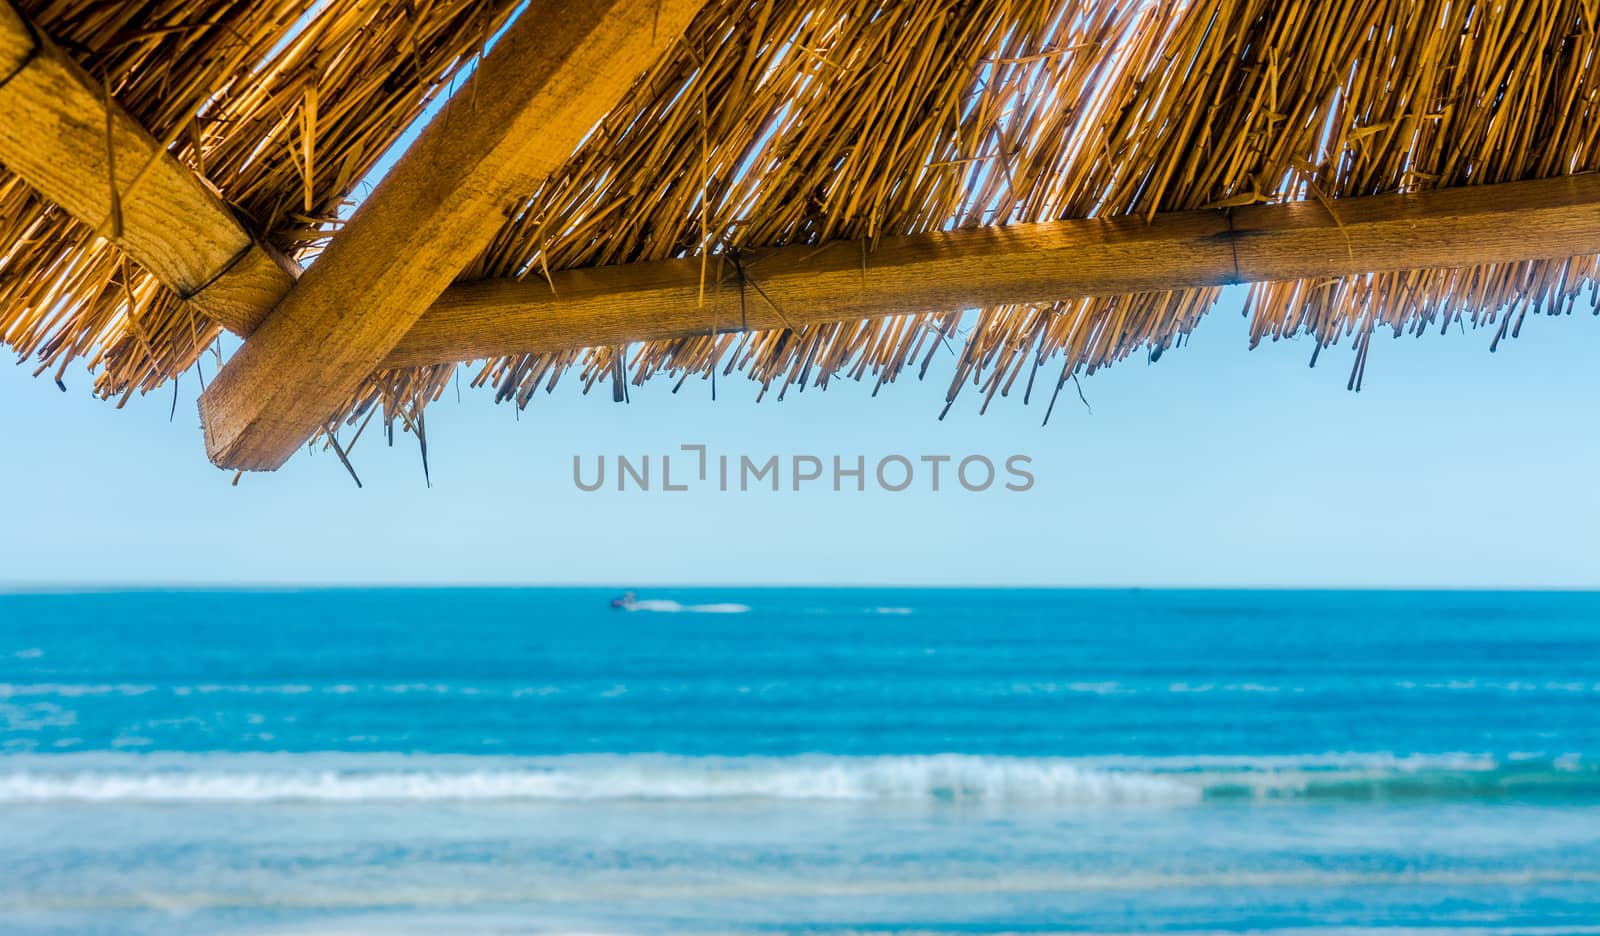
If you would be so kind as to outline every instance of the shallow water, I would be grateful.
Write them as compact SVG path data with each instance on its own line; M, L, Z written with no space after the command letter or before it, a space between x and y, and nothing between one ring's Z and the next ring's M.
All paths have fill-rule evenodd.
M1487 593L817 591L643 591L636 611L611 611L608 593L579 590L367 591L0 596L0 930L7 933L740 932L1600 932L1600 595Z

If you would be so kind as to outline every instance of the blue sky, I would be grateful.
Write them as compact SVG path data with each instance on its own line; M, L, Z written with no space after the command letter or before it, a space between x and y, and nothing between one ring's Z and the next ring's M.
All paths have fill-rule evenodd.
M1151 365L1132 360L1083 381L1093 414L1066 393L1049 426L1040 427L1043 405L1000 400L981 418L973 395L938 422L949 360L923 383L907 379L869 400L870 387L846 383L756 404L753 384L724 380L714 404L705 385L654 382L618 405L604 392L585 397L571 379L521 415L469 388L428 411L433 488L425 488L413 438L387 449L370 437L352 455L366 487L358 491L333 456L301 454L276 474L246 476L238 487L206 461L193 402L198 387L186 376L176 419L169 423L170 394L135 400L121 412L91 397L81 371L64 394L23 367L0 367L1 490L0 585L593 583L620 586L727 583L1065 585L1600 587L1600 444L1592 409L1600 394L1600 323L1588 316L1534 320L1492 355L1487 332L1376 340L1362 393L1347 393L1348 347L1307 370L1308 342L1283 342L1248 352L1236 295L1213 312L1189 345ZM835 493L820 483L800 492L580 492L570 478L573 455L668 453L689 442L744 455L1030 455L1037 484L1027 493L910 490Z

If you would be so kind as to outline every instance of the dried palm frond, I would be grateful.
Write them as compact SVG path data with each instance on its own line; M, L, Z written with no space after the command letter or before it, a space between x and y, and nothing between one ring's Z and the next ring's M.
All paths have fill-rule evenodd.
M1122 3L1105 0L941 0L911 4L872 0L733 0L718 4L607 120L562 172L531 198L466 276L542 276L545 270L702 254L714 262L771 245L915 233L946 228L1316 199L1335 211L1339 197L1538 178L1600 169L1599 59L1589 8L1578 2L1281 2L1262 0ZM1253 341L1309 333L1320 347L1357 335L1356 383L1373 329L1416 330L1461 319L1513 328L1529 310L1563 311L1595 279L1596 257L1255 286L1248 296ZM629 379L742 370L765 388L849 376L889 382L952 336L957 315L934 309L925 315L666 341L543 358L492 361L477 374L521 402L571 364L587 385L612 378L612 358L626 353ZM1062 366L1053 386L1148 347L1156 353L1180 343L1220 294L1215 288L982 310L966 319L948 399L969 383L989 401L1058 356Z
M488 251L464 263L462 278L533 277L577 267L700 256L708 284L735 280L760 302L760 268L740 261L776 245L911 234L953 228L1314 199L1337 218L1340 198L1600 171L1600 61L1591 6L1578 0L1290 0L715 0L560 169L518 205ZM505 2L446 0L420 5L333 0L313 16L305 3L97 4L76 0L31 8L178 157L209 178L273 245L304 257L324 243L356 181L507 14ZM987 402L1016 389L1053 396L1069 380L1147 348L1153 356L1180 344L1220 293L1198 289L976 310L955 310L746 333L733 322L707 321L708 336L487 361L474 378L520 406L571 369L584 385L700 375L743 373L766 389L828 384L835 376L889 382L949 347L957 363L946 401L969 385ZM12 181L0 183L0 328L9 344L49 365L88 355L107 394L151 387L185 367L216 333L156 285L68 220ZM1309 334L1318 349L1350 336L1356 351L1351 383L1358 387L1374 331L1414 332L1463 320L1513 335L1528 311L1567 312L1584 289L1594 302L1597 258L1591 257L1254 285L1246 302L1253 341ZM376 374L342 415L359 427L381 409L390 428L445 390L450 367Z
M213 185L259 236L286 253L305 259L327 240L352 189L458 71L468 64L513 8L511 0L387 0L273 0L155 0L110 4L83 0L35 0L20 6L49 35L106 85L118 101L179 159ZM107 396L153 388L191 365L219 331L87 227L41 199L16 177L0 174L0 336L21 354L61 374L72 360L84 357L97 372L97 390Z

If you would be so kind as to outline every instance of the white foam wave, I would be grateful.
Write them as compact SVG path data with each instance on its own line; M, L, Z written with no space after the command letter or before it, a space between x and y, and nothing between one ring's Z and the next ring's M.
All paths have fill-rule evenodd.
M1186 805L1213 798L1263 800L1389 796L1493 796L1513 790L1600 796L1600 770L1583 756L1526 753L1506 759L1474 754L1331 754L1274 757L1116 758L1053 759L950 754L923 756L728 758L657 755L574 755L546 758L515 758L331 755L113 755L109 761L58 755L0 757L0 804L55 802L415 802L461 800L607 801L746 800L939 803L1043 803L1069 806Z
M183 802L525 800L585 801L628 800L999 801L1029 801L1079 805L1184 804L1200 800L1203 790L1181 780L1148 774L1099 770L1064 761L951 755L921 757L738 759L646 757L558 758L551 762L477 769L320 769L306 768L266 769L26 769L0 773L0 803L73 801L82 802Z

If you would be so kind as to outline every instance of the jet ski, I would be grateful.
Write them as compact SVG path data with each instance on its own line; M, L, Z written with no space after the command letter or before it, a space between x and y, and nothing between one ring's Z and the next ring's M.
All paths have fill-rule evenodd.
M635 595L631 590L618 597L612 599L610 605L613 609L622 610L632 610L636 605L636 600Z

